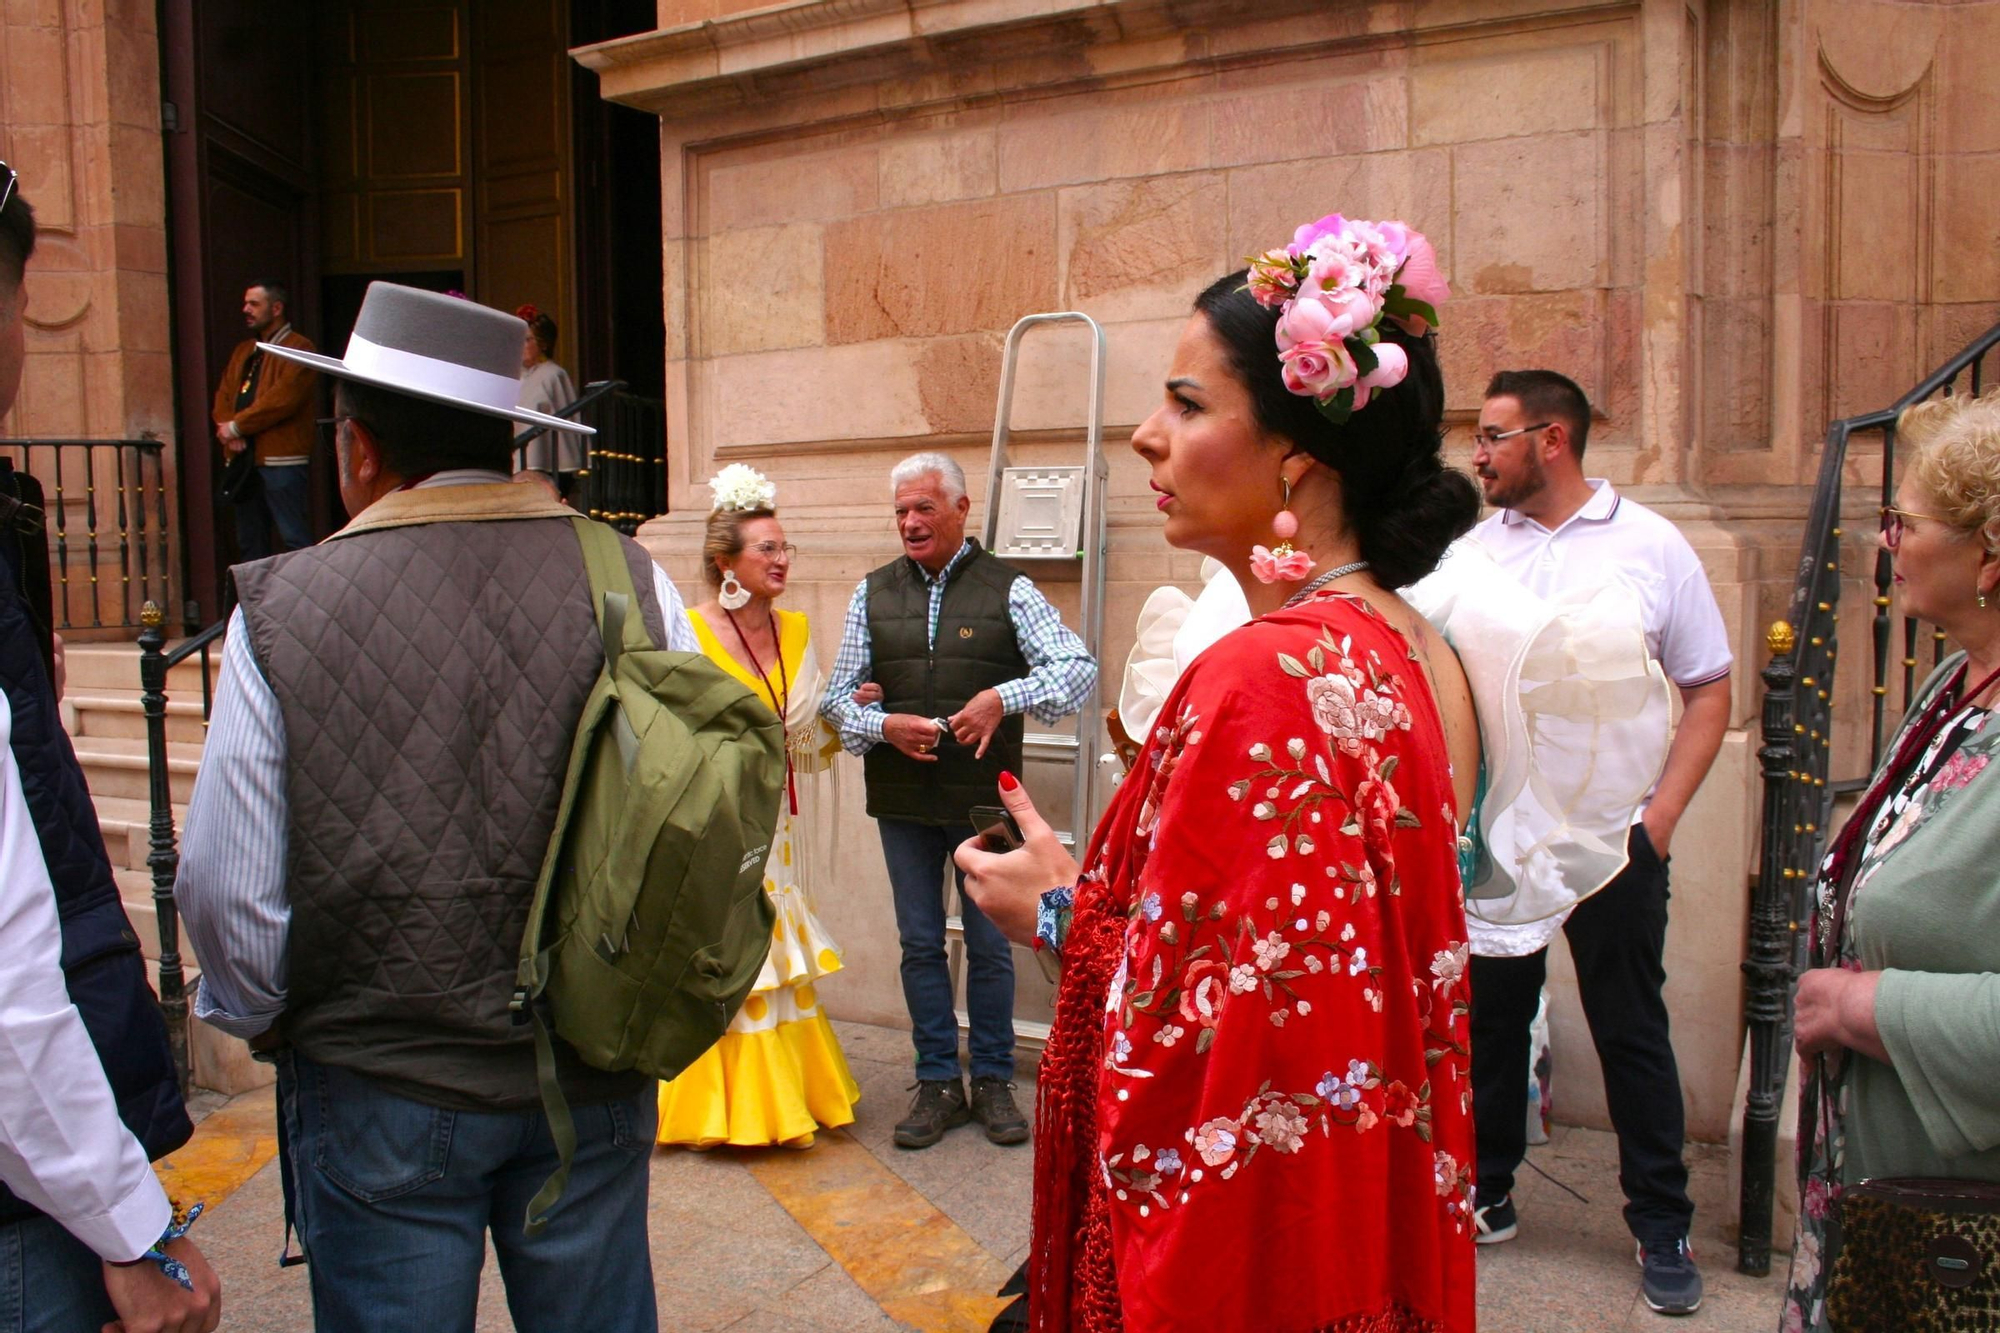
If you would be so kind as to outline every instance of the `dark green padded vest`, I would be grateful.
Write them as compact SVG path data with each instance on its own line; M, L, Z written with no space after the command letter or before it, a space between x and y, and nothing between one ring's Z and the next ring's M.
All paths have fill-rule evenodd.
M974 543L970 552L950 572L941 605L935 646L927 642L929 587L918 564L904 556L870 573L866 582L873 679L883 687L885 712L949 718L979 691L1029 674L1009 613L1008 591L1020 573ZM938 747L938 763L919 763L885 742L873 746L865 755L868 815L940 826L965 825L971 806L998 804L997 781L1002 769L1020 772L1024 718L1014 713L1004 718L982 760L974 760L974 748L947 742Z

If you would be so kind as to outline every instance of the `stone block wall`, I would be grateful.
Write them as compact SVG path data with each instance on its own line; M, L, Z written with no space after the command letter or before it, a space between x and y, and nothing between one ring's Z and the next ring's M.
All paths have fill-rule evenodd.
M161 147L159 54L154 5L130 0L19 0L0 8L0 157L18 169L22 193L36 208L39 238L27 276L26 362L18 401L0 424L0 438L172 439L174 404L168 302L165 180ZM81 460L71 459L65 479L72 531L86 526ZM176 485L176 461L169 443L164 467L170 489ZM95 485L107 496L115 480L103 467ZM89 571L79 565L73 585L85 588ZM88 624L85 607L72 604L71 615ZM87 559L78 540L71 562Z
M1820 439L1830 416L1884 406L2000 313L2000 237L1986 198L2000 133L1983 92L2000 74L2000 4L1885 0L1410 1L1343 5L955 0L915 7L881 0L758 8L741 0L660 0L660 31L578 52L611 97L661 115L673 514L641 535L692 594L705 478L725 461L751 461L776 478L789 535L802 547L790 597L829 642L856 578L894 552L884 474L896 457L923 447L951 450L972 475L977 524L1004 331L1031 310L1081 308L1106 326L1111 535L1104 656L1106 697L1113 697L1139 603L1154 585L1195 580L1197 561L1164 547L1127 434L1155 405L1173 340L1199 287L1323 211L1403 218L1434 238L1454 286L1441 342L1456 457L1493 370L1540 363L1574 375L1596 404L1589 468L1680 521L1703 558L1739 645L1734 729L1677 843L1669 990L1693 1132L1720 1139L1734 1114L1744 923L1759 795L1754 730L1764 626L1785 608ZM852 772L837 891L826 907L852 968L826 996L835 1011L895 1022L902 1014L885 883ZM1082 338L1055 332L1024 348L1014 412L1016 461L1047 462L1072 451L1084 395ZM1866 697L1865 613L1871 494L1865 452L1853 460L1847 557L1855 644L1837 684L1846 714L1838 741L1853 764ZM1602 1123L1594 1054L1561 967L1557 971L1558 1103L1566 1119Z

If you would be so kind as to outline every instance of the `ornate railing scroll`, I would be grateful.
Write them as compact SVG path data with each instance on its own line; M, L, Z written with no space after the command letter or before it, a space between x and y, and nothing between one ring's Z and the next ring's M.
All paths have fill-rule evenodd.
M1802 544L1787 618L1769 627L1760 759L1764 787L1761 839L1750 909L1745 1010L1749 1044L1749 1086L1744 1110L1738 1270L1755 1276L1769 1273L1778 1125L1789 1058L1793 982L1804 961L1808 899L1837 793L1865 785L1866 772L1836 781L1830 773L1845 472L1853 439L1872 432L1880 437L1880 506L1894 502L1896 422L1904 409L1933 395L1982 392L1984 359L2000 342L2000 325L1994 326L1887 409L1833 422L1829 427ZM1874 594L1870 631L1873 655L1869 764L1872 771L1891 721L1888 710L1893 611L1892 567L1887 552L1877 548L1873 572ZM1902 616L1900 699L1907 700L1915 685L1920 630L1915 620ZM1942 635L1931 633L1933 662L1943 653Z

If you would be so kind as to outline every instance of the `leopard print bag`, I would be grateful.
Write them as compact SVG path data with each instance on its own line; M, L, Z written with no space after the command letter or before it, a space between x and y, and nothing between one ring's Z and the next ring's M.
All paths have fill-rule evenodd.
M1840 1204L1842 1238L1826 1294L1826 1321L1838 1333L1975 1333L2000 1328L2000 1185L1953 1179L1904 1177L1867 1179L1848 1187Z

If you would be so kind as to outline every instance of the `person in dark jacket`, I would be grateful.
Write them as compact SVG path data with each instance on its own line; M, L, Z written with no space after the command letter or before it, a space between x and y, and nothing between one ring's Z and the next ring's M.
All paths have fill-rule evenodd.
M208 1333L220 1320L220 1284L181 1223L148 1162L185 1143L191 1132L159 1007L147 982L137 937L125 915L83 775L60 721L47 651L50 633L22 592L19 524L34 517L10 507L0 524L13 527L0 542L0 959L0 1180L0 1310L27 1308L35 1327L95 1329L116 1323L129 1333ZM0 163L0 418L12 409L24 357L25 264L34 246L34 220L12 169Z
M839 730L844 748L865 758L868 813L877 820L891 881L902 953L901 975L912 1024L917 1084L911 1111L893 1132L898 1147L928 1148L953 1126L977 1118L995 1144L1022 1144L1030 1132L1013 1099L1013 964L1009 943L961 892L966 951L971 1096L961 1081L955 1010L945 948L944 866L965 834L971 807L992 804L1020 767L1026 712L1048 723L1079 710L1097 684L1097 664L1032 581L964 535L969 507L962 469L947 455L922 452L900 462L890 475L902 555L867 575L853 594L822 712ZM869 681L882 687L880 702L858 703L854 692Z

